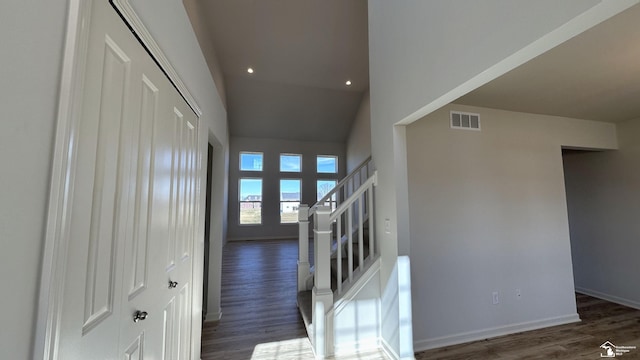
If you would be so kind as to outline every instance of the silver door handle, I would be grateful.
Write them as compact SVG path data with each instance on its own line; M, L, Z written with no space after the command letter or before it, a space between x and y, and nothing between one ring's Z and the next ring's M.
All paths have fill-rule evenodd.
M146 311L137 311L134 313L133 320L136 324L139 321L144 320L147 318L148 314Z
M178 284L179 283L175 281L171 281L170 279L168 286L169 289L176 288Z

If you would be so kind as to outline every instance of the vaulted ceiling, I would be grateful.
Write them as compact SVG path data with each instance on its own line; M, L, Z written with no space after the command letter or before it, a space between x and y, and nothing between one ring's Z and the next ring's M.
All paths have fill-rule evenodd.
M525 64L456 100L455 103L523 112L551 115L610 122L616 122L640 118L640 6L637 5L582 33Z
M369 87L367 0L185 0L185 5L195 7L204 31L199 34L199 42L211 41L224 79L230 134L234 136L286 139L309 141L345 141L363 95ZM253 69L253 73L248 73L248 68ZM345 85L349 79L351 86Z
M190 10L191 19L196 12L202 26L198 40L208 42L215 50L215 58L202 46L208 62L219 64L223 76L230 132L232 136L256 137L310 141L344 141L369 83L367 0L183 0ZM458 99L455 103L515 111L614 122L640 118L640 25L640 4L577 36L542 55ZM249 66L255 71L251 75L247 71ZM344 84L348 79L352 82L351 87Z

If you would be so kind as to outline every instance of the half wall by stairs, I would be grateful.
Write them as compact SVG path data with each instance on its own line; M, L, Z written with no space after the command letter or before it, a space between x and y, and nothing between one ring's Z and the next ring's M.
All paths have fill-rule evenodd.
M299 212L298 304L317 358L370 351L374 349L386 349L382 336L382 308L383 292L381 288L380 269L381 258L375 233L374 200L374 190L377 183L377 174L371 171L371 161L369 158L316 204L310 207L301 204ZM309 239L309 225L313 223L313 240ZM309 245L313 246L313 260L309 259Z

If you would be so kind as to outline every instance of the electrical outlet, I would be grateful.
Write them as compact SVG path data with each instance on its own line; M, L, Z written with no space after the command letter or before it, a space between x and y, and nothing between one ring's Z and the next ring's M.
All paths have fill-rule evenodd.
M520 300L522 296L521 289L517 289L515 290L516 296L516 297L519 301Z
M499 292L495 291L497 292L493 292L492 295L493 305L495 305L499 304Z

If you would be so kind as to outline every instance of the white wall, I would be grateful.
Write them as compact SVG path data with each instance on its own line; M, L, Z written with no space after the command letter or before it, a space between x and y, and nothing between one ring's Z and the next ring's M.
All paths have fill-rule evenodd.
M346 169L347 175L366 159L371 156L371 129L370 106L370 95L368 90L363 96L359 108L348 135L346 143Z
M379 183L377 196L385 206L377 208L379 218L389 218L392 223L392 232L385 244L385 254L393 255L399 247L408 252L409 247L397 243L394 207L395 202L394 183L396 157L393 151L393 125L403 121L408 123L454 100L458 97L577 34L636 3L638 1L613 1L581 0L561 1L553 0L531 1L494 0L470 3L462 0L434 2L414 0L397 3L381 0L369 0L369 36L372 148L373 157L379 172ZM389 274L393 261L387 261L383 268L383 278Z
M334 332L334 345L336 355L343 354L352 354L359 351L364 352L378 347L378 343L380 336L381 315L380 310L380 287L379 268L367 279L361 278L360 281L367 281L352 297L346 296L342 298L334 308L334 318L333 322Z
M416 348L422 349L577 320L561 147L598 148L611 149L617 146L615 125L611 124L456 105L450 105L408 126L407 137L409 198L413 289L413 325ZM456 130L450 128L448 112L452 109L480 114L482 131ZM500 305L492 305L492 294L499 291ZM516 289L521 289L522 297L516 297Z
M397 214L406 212L396 203L413 195L407 194L406 173L403 153L393 150L405 148L403 131L395 131L393 125L402 121L409 123L447 104L462 95L518 66L554 46L612 16L638 1L556 0L531 1L493 0L474 2L458 0L437 2L414 0L395 2L383 0L369 0L369 43L372 151L373 159L378 171L378 185L376 192L377 233L381 235L381 248L383 260L381 271L382 289L389 277L397 254L409 254L411 247L407 233L399 234L399 226L407 228ZM384 234L384 219L390 219L391 229L390 234Z
M339 181L345 176L345 147L343 143L306 142L275 139L264 139L232 137L230 141L229 172L229 186L228 239L236 240L298 238L298 224L280 224L279 201L279 182L281 178L302 178L302 204L313 205L316 201L316 179L335 179ZM240 176L253 177L263 177L262 225L239 225L238 185ZM239 151L263 152L263 172L239 172ZM301 154L303 158L302 167L303 171L300 175L293 173L280 173L279 168L279 157L281 153ZM316 174L316 155L331 155L338 156L338 174Z
M640 252L640 224L637 217L640 212L640 165L638 161L640 157L640 119L618 124L619 151L569 153L564 155L565 175L574 273L576 289L583 292L638 308L640 309L640 287L637 286L640 274L640 262L637 257Z
M226 92L224 79L224 75L220 67L217 55L212 42L209 36L209 24L205 16L205 12L200 10L201 4L198 0L183 0L183 3L188 15L199 44L205 57L212 76L222 103L226 107Z
M48 198L50 170L57 105L66 15L66 0L56 0L44 2L28 0L4 2L0 14L0 36L2 40L2 49L0 53L0 107L2 111L2 129L0 137L0 227L0 273L4 278L0 303L0 317L3 326L0 332L0 359L31 359L35 323L46 209Z

